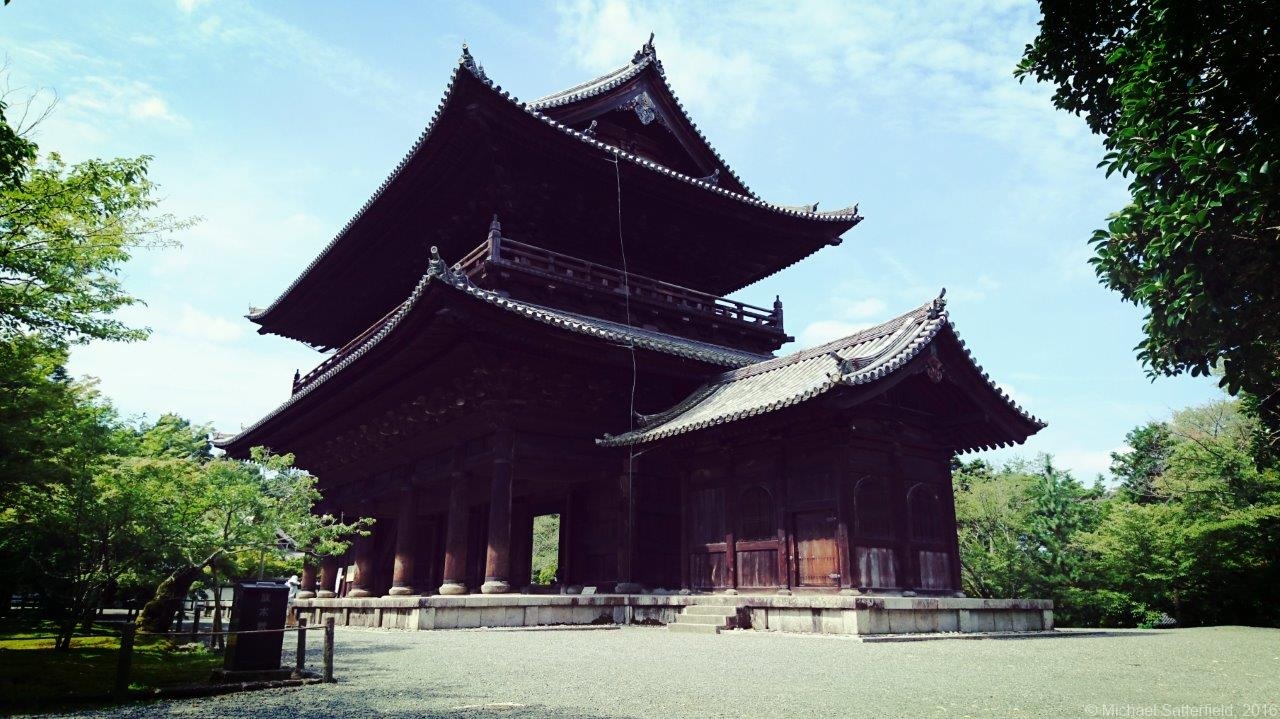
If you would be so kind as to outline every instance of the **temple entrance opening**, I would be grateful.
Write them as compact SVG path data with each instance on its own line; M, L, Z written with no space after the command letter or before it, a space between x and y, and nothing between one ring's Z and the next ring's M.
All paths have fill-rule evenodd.
M533 520L532 545L531 584L545 586L558 583L557 574L559 567L560 541L560 514L552 514L536 515Z

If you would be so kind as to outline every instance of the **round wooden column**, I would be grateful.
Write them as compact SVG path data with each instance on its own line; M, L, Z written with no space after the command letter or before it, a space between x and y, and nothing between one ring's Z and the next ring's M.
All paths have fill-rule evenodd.
M320 581L318 589L316 593L316 598L334 598L336 595L334 589L337 580L338 562L338 557L334 556L325 556L321 561Z
M309 555L304 556L299 590L296 595L296 599L309 599L317 596L316 591L317 574L315 563L315 559Z
M486 560L485 580L481 588L483 594L502 594L510 591L510 550L512 507L512 464L509 455L495 458L493 466L490 493L489 531Z
M643 586L633 580L634 544L634 489L636 462L628 456L622 472L618 477L618 495L619 499L617 521L617 579L613 592L620 594L635 594L643 591Z
M352 598L372 597L374 537L371 532L368 536L358 536L354 542L355 564L355 575L351 590L346 595Z
M407 485L402 488L398 516L392 586L389 591L389 596L407 596L416 594L412 585L415 571L417 523L417 495L412 485Z
M443 582L438 591L443 595L459 595L468 593L465 579L466 571L468 528L467 480L464 472L456 471L451 476L452 485L450 492L443 569Z

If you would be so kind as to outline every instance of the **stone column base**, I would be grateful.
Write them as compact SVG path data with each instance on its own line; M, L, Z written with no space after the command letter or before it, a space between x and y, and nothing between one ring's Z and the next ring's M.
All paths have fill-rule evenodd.
M393 586L389 591L388 596L410 596L415 594L414 588L407 586Z
M614 593L621 594L639 594L643 592L643 587L641 584L633 582L620 582L615 585Z
M462 582L449 582L447 581L439 587L438 593L442 595L464 595L468 593L467 587Z
M316 598L323 599L331 599L336 597L336 593L330 590L319 590L316 594Z
M298 592L295 596L296 599L310 599L314 598L318 595L314 592L306 590L303 590Z
M364 598L372 596L371 592L366 589L358 587L354 587L348 592L347 596L351 598Z
M490 579L484 582L481 587L482 594L502 594L510 592L510 584L504 580Z

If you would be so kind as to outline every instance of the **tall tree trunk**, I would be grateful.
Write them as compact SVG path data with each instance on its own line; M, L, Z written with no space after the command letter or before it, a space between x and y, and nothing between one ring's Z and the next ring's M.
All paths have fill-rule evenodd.
M182 604L192 585L201 575L204 565L188 566L175 570L161 582L152 598L146 603L138 617L137 625L140 631L156 633L165 633L173 623L176 614L182 608Z

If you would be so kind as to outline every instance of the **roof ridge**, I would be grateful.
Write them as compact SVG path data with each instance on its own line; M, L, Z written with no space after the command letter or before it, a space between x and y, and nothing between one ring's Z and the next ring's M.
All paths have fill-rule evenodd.
M373 193L309 263L268 306L247 314L246 318L255 321L273 311L328 254L385 192L431 135L441 115L452 99L460 76L465 71L496 94L524 112L559 131L584 143L610 153L617 157L680 181L746 204L753 205L779 214L815 220L852 222L855 226L863 220L854 204L851 211L807 213L762 200L753 194L747 195L731 191L702 179L692 177L605 143L556 121L504 90L490 80L465 44L439 102L428 123L406 153L384 179ZM721 163L732 173L721 157ZM660 61L657 65L661 77Z
M799 350L794 353L723 373L721 377L727 380L744 378L801 362L817 356L824 355L864 342L874 337L885 336L898 329L922 312L927 313L941 301L943 308L946 303L940 296L916 308L871 327L865 328L815 347Z

